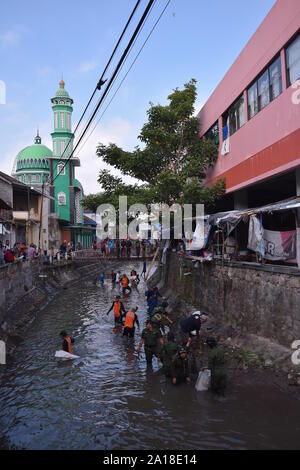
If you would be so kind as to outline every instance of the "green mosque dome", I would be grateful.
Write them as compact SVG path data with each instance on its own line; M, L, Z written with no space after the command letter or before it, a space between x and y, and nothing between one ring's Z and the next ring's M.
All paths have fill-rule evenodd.
M41 139L38 133L34 140L34 144L26 147L19 152L16 159L15 165L15 169L16 173L20 172L24 170L32 169L39 170L50 170L50 159L53 155L51 150L46 146L41 144Z

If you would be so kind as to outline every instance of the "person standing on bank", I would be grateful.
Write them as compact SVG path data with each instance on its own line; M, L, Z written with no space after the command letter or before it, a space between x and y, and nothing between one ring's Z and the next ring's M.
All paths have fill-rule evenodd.
M125 319L124 325L123 336L127 336L128 337L133 338L135 333L135 325L136 323L138 328L140 331L140 327L138 318L136 314L136 312L138 309L137 305L136 307L135 307L131 310L127 312Z
M137 258L139 259L140 255L140 249L141 247L140 242L138 239L135 243L136 253Z
M200 311L195 311L192 315L180 321L181 334L182 340L184 343L187 339L187 335L188 336L192 338L192 331L196 331L197 338L199 338L200 331L202 324L206 322L207 320L207 316L203 314L202 315Z

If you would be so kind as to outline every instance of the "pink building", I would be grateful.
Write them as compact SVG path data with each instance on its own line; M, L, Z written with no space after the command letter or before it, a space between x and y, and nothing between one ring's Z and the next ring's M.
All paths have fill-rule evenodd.
M218 210L225 210L258 206L267 203L276 201L300 194L300 0L278 0L263 21L198 114L200 122L200 137L210 138L219 143L219 153L216 165L207 175L206 183L210 184L220 177L226 180L226 194Z

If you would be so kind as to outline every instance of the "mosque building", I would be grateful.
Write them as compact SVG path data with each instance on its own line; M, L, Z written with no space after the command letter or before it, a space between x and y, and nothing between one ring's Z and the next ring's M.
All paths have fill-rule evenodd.
M40 190L44 196L43 200L41 236L42 240L40 246L48 250L53 246L58 248L63 241L74 242L75 246L79 240L84 248L91 246L95 236L95 228L84 224L83 208L81 202L83 195L83 189L81 184L75 177L75 168L81 165L79 158L72 155L74 136L72 129L73 100L65 89L65 84L62 79L59 83L59 89L51 100L54 117L54 129L51 134L52 140L52 150L43 144L38 131L33 144L21 150L16 157L12 174L15 178L24 183Z

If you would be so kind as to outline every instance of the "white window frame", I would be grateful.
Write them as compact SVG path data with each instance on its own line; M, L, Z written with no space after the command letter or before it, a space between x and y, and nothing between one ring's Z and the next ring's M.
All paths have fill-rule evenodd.
M60 156L62 156L65 150L66 144L65 140L61 140L59 141L60 147ZM66 155L66 151L65 154L63 155Z
M57 166L57 175L62 176L66 175L65 174L65 167L64 163L58 163ZM60 172L61 167L63 167L62 171Z
M55 123L54 121L55 129L59 128L58 127L58 112L56 112L54 113Z
M65 128L65 118L64 114L66 113L63 112L58 113L60 114L60 128L63 129Z
M63 191L59 192L57 197L58 203L58 205L66 205L66 195Z

